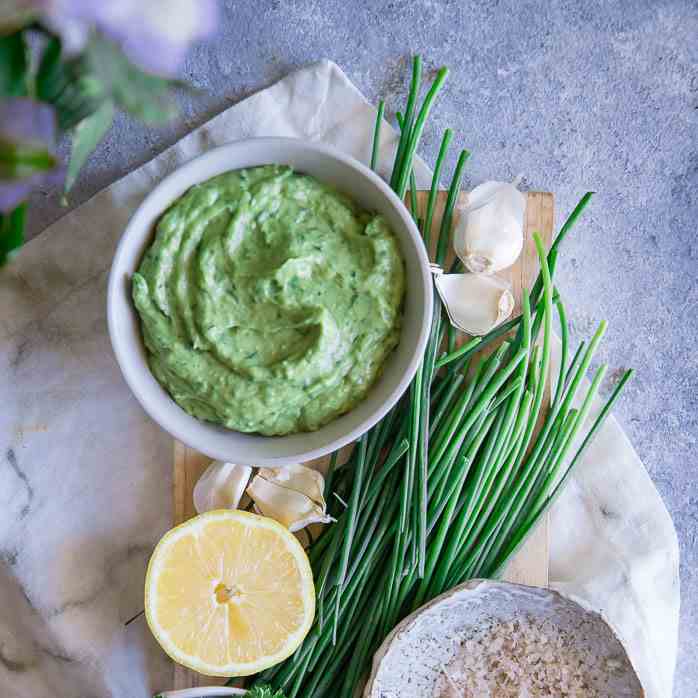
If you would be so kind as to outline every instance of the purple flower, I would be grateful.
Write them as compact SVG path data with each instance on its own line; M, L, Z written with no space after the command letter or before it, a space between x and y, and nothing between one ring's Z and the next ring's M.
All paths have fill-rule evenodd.
M60 35L68 52L76 52L85 46L91 26L96 28L119 45L131 61L147 71L167 76L174 75L182 63L190 44L211 34L216 28L218 12L217 0L121 0L117 2L101 0L33 0L34 4L39 8L50 28Z
M26 98L15 98L0 101L0 211L5 212L11 211L29 195L31 191L43 186L54 185L62 180L63 172L54 156L56 140L56 120L53 108L49 105Z

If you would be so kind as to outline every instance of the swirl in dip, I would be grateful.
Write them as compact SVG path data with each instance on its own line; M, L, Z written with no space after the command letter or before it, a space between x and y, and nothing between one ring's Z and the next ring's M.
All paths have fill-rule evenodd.
M173 398L190 415L244 432L278 435L315 430L351 409L365 397L399 338L404 287L404 266L396 239L383 217L363 210L345 196L313 178L283 166L270 165L225 173L193 187L172 205L159 222L155 239L133 277L133 299L139 315L152 373Z

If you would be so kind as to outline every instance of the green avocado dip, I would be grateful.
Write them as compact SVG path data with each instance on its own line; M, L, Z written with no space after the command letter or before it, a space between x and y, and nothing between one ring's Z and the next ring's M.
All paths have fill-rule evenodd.
M362 210L346 196L315 179L283 166L270 165L224 173L190 189L168 209L157 225L155 239L133 277L132 297L139 315L152 373L182 408L193 416L243 432L277 435L316 430L361 402L381 372L386 357L398 342L405 282L403 262L395 236L382 216Z

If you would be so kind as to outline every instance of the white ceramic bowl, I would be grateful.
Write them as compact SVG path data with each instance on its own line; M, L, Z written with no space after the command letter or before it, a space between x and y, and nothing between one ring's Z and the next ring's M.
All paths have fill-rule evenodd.
M134 213L118 245L110 274L107 299L109 332L116 357L127 383L148 414L164 429L182 442L211 457L235 463L275 466L307 461L332 452L362 435L384 416L403 394L414 376L425 348L432 312L432 288L427 255L418 230L404 205L386 183L364 165L330 147L295 139L260 138L234 142L214 149L185 164L158 184ZM383 373L364 401L349 412L314 432L275 437L241 433L196 419L180 408L154 378L149 369L138 316L131 300L131 277L152 240L156 223L165 210L190 187L226 171L274 163L287 164L343 191L364 208L382 213L397 236L406 266L407 289L400 343L387 359Z
M522 630L536 637L544 626L550 626L550 638L546 648L555 652L558 669L569 665L575 655L585 660L577 667L591 689L587 695L632 698L644 698L645 694L633 665L615 631L602 614L589 607L580 599L566 597L554 590L491 580L475 579L450 590L431 601L400 622L386 638L374 656L372 672L362 698L430 696L445 695L446 682L444 673L454 660L457 668L462 661L463 643L492 627L520 623ZM493 649L479 639L468 649L469 658L484 663L484 656ZM488 679L500 682L509 672L507 665L507 650L502 648L502 677L497 671ZM558 632L566 637L565 650L559 651L554 643ZM544 649L532 642L527 649L530 654L539 653ZM510 631L499 636L505 641L514 640ZM495 687L491 694L502 695ZM567 695L583 695L576 691Z

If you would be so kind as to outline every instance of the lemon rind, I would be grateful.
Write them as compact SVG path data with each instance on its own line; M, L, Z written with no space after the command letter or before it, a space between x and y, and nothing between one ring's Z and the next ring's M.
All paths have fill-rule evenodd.
M313 575L306 553L298 540L284 526L272 519L239 510L215 510L207 512L176 526L165 534L155 547L146 572L145 597L145 616L151 631L165 653L174 661L190 669L206 675L218 677L246 676L257 673L277 664L288 658L301 644L311 628L315 613L315 595ZM158 568L162 561L162 556L157 555L158 550L175 542L184 535L188 535L215 519L231 519L244 520L247 525L274 530L280 533L285 545L296 561L303 581L305 618L301 627L290 636L282 649L273 655L265 655L255 662L231 663L224 665L212 665L182 651L169 638L167 632L162 629L153 617L150 599L158 578Z

